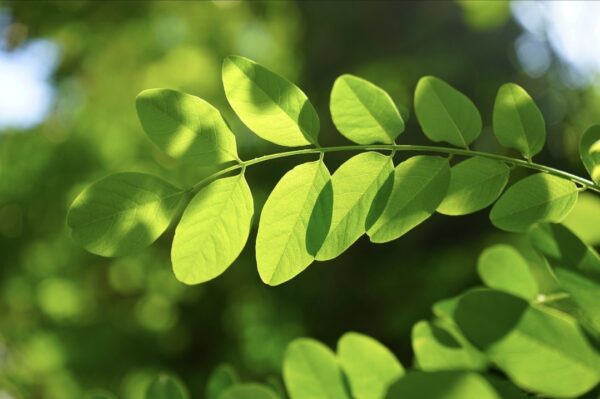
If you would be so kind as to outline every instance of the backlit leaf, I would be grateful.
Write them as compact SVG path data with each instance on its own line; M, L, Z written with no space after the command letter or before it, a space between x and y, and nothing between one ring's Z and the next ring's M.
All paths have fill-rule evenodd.
M600 125L596 125L587 129L581 139L579 148L580 156L592 180L598 185L600 185Z
M72 231L73 238L88 251L103 256L120 256L137 252L153 243L167 228L175 216L184 196L183 191L154 176L138 173L119 173L102 179L92 184L79 194L72 204L68 215L67 222Z
M160 375L151 382L146 392L145 399L188 399L190 398L189 394L183 384L176 378L166 375Z

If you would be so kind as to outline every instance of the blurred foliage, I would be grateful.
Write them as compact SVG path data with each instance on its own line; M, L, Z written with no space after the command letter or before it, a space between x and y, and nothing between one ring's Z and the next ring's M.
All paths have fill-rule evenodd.
M176 281L170 268L169 251L172 229L154 247L123 259L106 259L87 254L72 242L64 221L68 205L85 184L115 171L144 171L184 185L197 181L202 173L169 160L147 140L136 118L134 98L143 88L168 87L199 95L219 108L236 133L242 157L248 158L277 148L251 135L227 107L220 79L221 59L230 54L244 54L303 86L321 116L323 145L342 143L327 115L330 89L337 75L355 73L385 88L412 115L411 94L419 77L430 74L443 78L472 98L482 111L485 127L491 124L492 101L500 84L511 80L526 88L539 104L548 123L548 147L538 161L585 175L577 157L577 144L584 127L598 121L599 91L566 87L552 68L539 78L530 78L521 70L514 52L514 42L521 30L509 17L506 2L484 8L471 2L204 2L110 2L72 1L35 3L12 1L0 3L1 10L12 18L11 46L17 47L33 38L46 38L59 44L62 58L53 80L58 94L55 106L42 125L26 131L12 130L0 131L0 397L36 399L80 399L84 393L99 387L118 393L122 399L140 399L155 372L166 369L182 377L192 392L200 392L211 369L223 360L232 363L247 377L268 377L280 370L284 348L295 337L308 334L331 345L344 331L355 330L375 336L395 351L405 365L411 363L410 327L428 315L430 303L456 294L476 281L476 256L487 244L514 240L492 228L484 212L461 218L460 226L452 217L437 216L402 239L376 248L363 239L337 260L319 265L288 284L273 289L259 282L251 246L224 276L203 286L186 287ZM284 168L258 168L248 174L258 210ZM402 139L413 144L424 141L412 116ZM569 222L574 229L585 230L586 220L575 212ZM497 148L491 139L478 142L478 149ZM598 245L598 237L581 235ZM342 159L332 155L332 167ZM294 160L279 160L289 167Z

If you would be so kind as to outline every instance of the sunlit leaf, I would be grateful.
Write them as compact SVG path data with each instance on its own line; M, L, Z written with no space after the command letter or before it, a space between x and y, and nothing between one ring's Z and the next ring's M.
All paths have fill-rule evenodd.
M598 185L600 185L600 125L596 125L587 129L581 138L579 149L581 159L593 181Z
M478 273L483 282L489 287L515 295L527 300L532 300L538 295L538 286L526 260L513 248L507 245L499 244L486 249L479 257L478 266Z
M350 399L345 387L341 370L334 353L326 346L315 340L302 338L294 341L287 347L284 358L283 373L285 384L291 399L306 399L310 398L329 399Z
M238 56L231 56L226 58L223 64L223 82L226 96L231 106L243 122L255 133L260 137L273 143L285 146L302 146L316 143L319 132L319 118L313 106L303 92L296 86L284 78L256 63L246 58Z
M578 199L574 207L567 217L561 222L585 242L589 245L596 246L600 245L600 229L596 228L600 225L600 196L589 192L583 192L578 195Z
M546 139L546 132L544 119L542 114L534 102L525 90L516 84L508 83L500 87L497 95L494 107L493 120L494 132L499 142L504 146L518 150L525 158L530 159L542 150Z
M467 147L479 136L482 126L482 121L478 110L471 100L445 82L433 76L427 76L420 79L417 85L415 93L415 113L425 135L431 140L437 142L443 141L459 147Z
M513 232L523 232L536 223L545 222L558 223L566 217L576 202L578 193L576 185L569 180L543 173L537 173L521 180L509 187L492 208L490 218L493 224L500 229Z
M376 399L383 398L390 384L399 378L404 374L404 369L393 353L379 342L365 335L351 332L343 335L338 342L337 352L340 363L349 383L353 399Z
M145 399L190 399L188 391L180 381L174 377L163 374L154 379L149 386L146 392Z
M138 173L119 173L102 179L90 185L74 200L68 215L67 222L72 231L73 238L88 251L103 256L120 256L137 252L153 243L167 228L175 216L184 196L183 191L154 176Z
M252 384L242 384L226 389L217 399L280 399L268 386L257 384L250 383Z
M235 370L229 364L223 364L214 369L207 380L205 392L205 399L220 399L220 396L223 392L237 384L239 379Z
M365 233L368 226L368 222L376 217L383 210L382 201L375 201L376 195L380 195L381 191L391 187L391 176L394 169L391 157L373 152L365 152L351 158L339 167L332 176L333 200L333 210L330 229L328 234L316 257L317 260L326 260L335 258L347 249L361 236Z
M368 81L352 75L341 75L334 83L331 95L330 108L333 121L340 133L353 142L360 144L384 143L391 144L404 129L404 122L396 106L390 96L384 90Z
M494 202L501 194L509 178L510 170L503 162L480 157L472 157L452 167L449 187L445 198L437 209L437 212L448 215L463 215L475 212L488 206Z
M222 274L233 262L239 255L246 243L250 230L254 208L252 195L244 176L240 175L216 180L198 192L187 207L177 228L174 236L171 256L173 264L173 269L177 279L187 284L196 284L210 280Z
M394 175L393 188L386 206L378 219L368 230L368 234L372 242L381 243L393 240L401 236L431 216L446 194L450 178L450 168L446 159L434 156L415 156L401 163L395 168Z
M258 269L262 281L270 285L277 285L289 280L309 266L324 241L330 226L332 214L333 196L329 172L322 160L299 165L284 175L269 196L264 206L260 220L256 242L256 257Z
M467 294L463 296L455 313L455 319L461 330L472 343L483 350L493 363L505 373L516 384L524 389L554 397L575 397L588 391L600 381L600 356L584 334L574 319L564 313L539 306L531 306L524 300L499 291L479 290Z

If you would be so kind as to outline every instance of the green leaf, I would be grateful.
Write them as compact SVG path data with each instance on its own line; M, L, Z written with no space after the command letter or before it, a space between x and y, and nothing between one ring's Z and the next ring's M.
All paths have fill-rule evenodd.
M459 147L467 147L479 136L482 126L482 121L478 110L470 99L443 81L433 76L427 76L420 79L417 85L415 95L415 113L425 135L431 140L437 142L443 141Z
M342 368L349 382L353 399L375 399L384 398L389 386L404 374L404 369L393 353L379 342L365 335L352 332L343 335L338 342L337 353Z
M600 225L600 196L589 192L583 192L578 195L578 199L573 209L562 223L579 237L586 243L593 246L600 246L600 229L596 228Z
M475 212L488 206L494 202L501 194L508 181L510 170L503 162L480 157L472 157L452 167L451 170L450 182L446 196L436 211L446 215L463 215Z
M188 399L190 398L189 394L184 386L177 378L163 374L154 379L149 386L146 392L145 399Z
M485 369L487 365L487 361L484 355L465 339L457 328L449 321L441 319L433 322L421 321L414 325L412 332L412 345L418 367L424 371L459 370L481 370Z
M557 223L562 221L568 214L576 202L578 192L575 184L562 178L543 173L537 173L521 180L509 187L492 208L490 218L493 224L500 229L512 232L523 232L535 224L542 222L550 222Z
M366 232L368 219L372 219L382 212L381 202L375 201L375 196L392 183L390 178L394 169L391 157L374 152L365 152L352 157L338 168L331 178L333 193L333 210L329 232L316 257L317 260L326 260L335 258L347 249L361 236Z
M229 364L222 364L213 370L207 381L205 392L205 399L220 399L220 394L238 383L239 379L235 370Z
M532 273L526 260L513 248L507 245L499 244L486 249L479 257L478 266L478 274L484 283L491 288L509 293L527 300L534 300L539 292L537 283Z
M196 284L210 280L222 274L240 254L246 243L250 231L254 209L252 194L243 174L236 176L219 179L214 181L197 193L186 209L179 224L176 229L171 254L173 269L177 279L187 284Z
M577 315L584 326L594 333L596 337L600 337L600 307L598 303L600 296L600 284L594 282L584 277L573 271L557 267L554 271L557 278L562 289L568 293L570 300L576 304L578 309Z
M270 285L278 285L293 278L311 264L327 235L331 221L333 197L329 172L322 160L299 165L284 175L269 196L264 206L260 220L256 242L256 257L259 273L263 282Z
M92 184L82 191L72 204L66 221L72 230L72 237L89 252L104 256L121 256L137 252L153 243L167 228L176 214L184 196L183 191L156 177L140 173L119 173L104 178Z
M524 89L517 85L512 83L507 83L500 87L495 101L493 117L493 125L495 134L499 142L504 146L518 150L525 158L530 159L542 150L546 139L546 132L544 119L542 114L532 99Z
M349 399L350 397L346 391L341 370L334 353L327 347L316 340L302 338L294 341L287 347L284 357L283 374L285 384L291 399L306 399L310 398L329 399Z
M355 143L362 144L384 143L389 144L393 143L397 136L404 131L404 122L396 106L390 96L384 90L368 81L352 75L341 75L334 83L331 95L330 108L333 121L337 129L347 138Z
M581 137L579 149L581 159L591 178L598 185L600 185L600 125L596 125L587 129L585 133Z
M86 394L85 399L117 399L116 396L109 392L102 390L95 390Z
M217 399L278 399L278 396L268 387L264 385L251 383L249 384L242 384L226 389Z
M199 165L215 167L238 159L235 136L229 128L218 110L207 102L195 96L168 89L149 89L142 92L136 97L136 107L140 121L149 138L162 150L171 157Z
M302 146L316 143L319 132L319 118L313 106L303 92L296 86L281 76L246 58L238 56L230 56L225 59L222 72L225 94L232 108L244 123L261 138L283 146Z
M584 393L596 385L600 380L600 356L589 342L574 319L564 313L539 306L530 306L526 301L502 292L487 290L480 290L463 295L455 314L455 319L460 329L471 342L484 351L493 363L505 373L516 385L543 395L555 397L574 397Z
M542 224L531 229L529 235L532 245L546 257L552 266L573 269L593 278L600 283L600 257L594 249L586 244L567 228L558 224Z
M379 243L388 242L401 236L431 216L446 194L450 178L450 168L446 159L434 156L415 156L401 163L395 168L393 188L388 201L381 215L377 220L368 230L368 234L372 242Z
M459 371L448 371L428 372L412 371L392 385L385 399L405 399L410 398L445 399L502 399L502 397L488 380L482 376L473 372Z

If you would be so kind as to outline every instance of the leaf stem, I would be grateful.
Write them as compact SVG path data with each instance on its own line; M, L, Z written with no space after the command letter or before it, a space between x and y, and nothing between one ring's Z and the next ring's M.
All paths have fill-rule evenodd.
M547 166L539 164L526 160L514 158L497 154L451 147L419 145L377 144L371 145L352 145L301 149L270 154L251 159L223 169L201 180L189 188L189 191L195 191L211 181L236 170L280 158L301 155L317 154L321 155L330 152L357 151L381 151L379 150L398 152L402 151L409 152L441 153L445 154L469 157L476 156L501 161L513 165L550 174L573 182L584 188L600 193L600 186L589 180L567 172Z

